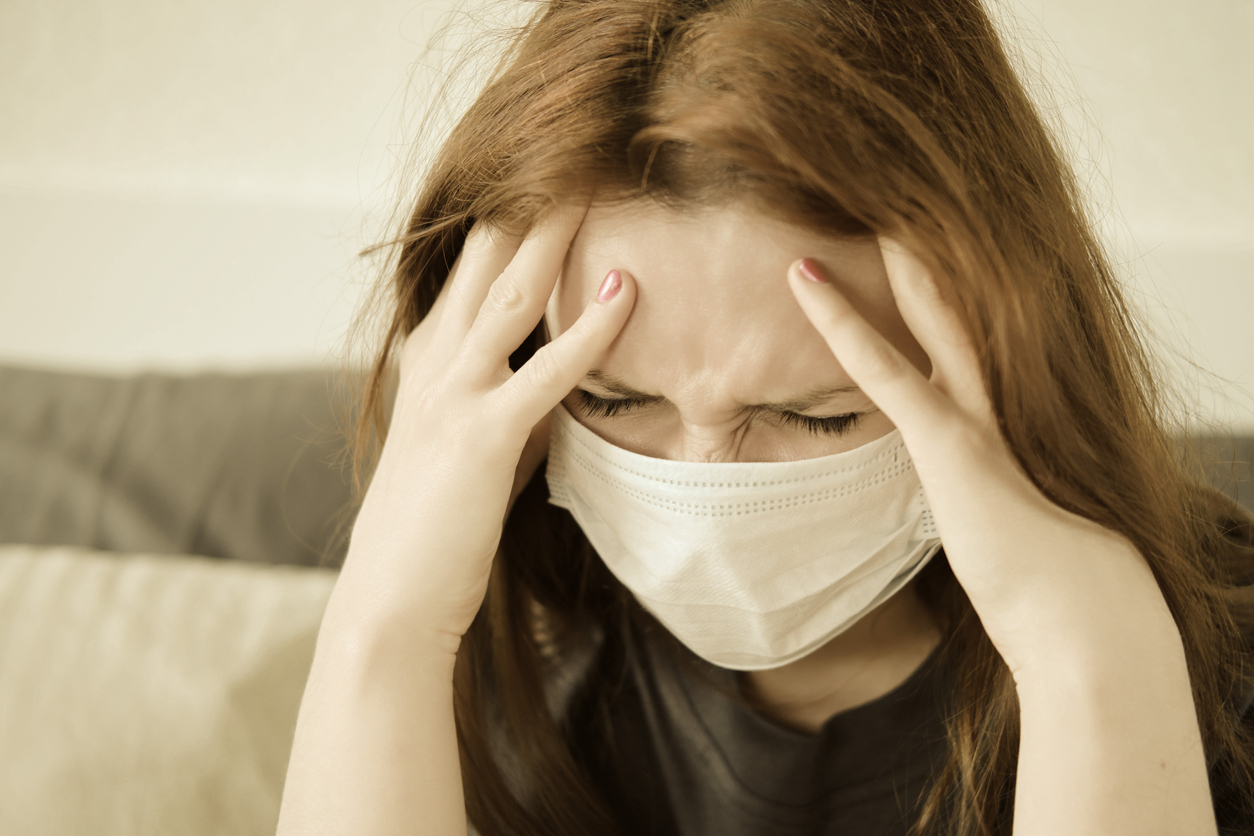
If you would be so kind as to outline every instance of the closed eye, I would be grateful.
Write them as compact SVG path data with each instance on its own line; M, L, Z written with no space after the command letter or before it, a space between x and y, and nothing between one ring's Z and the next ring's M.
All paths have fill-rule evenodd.
M580 407L588 416L607 418L638 407L645 405L649 402L639 398L605 399L594 395L584 390L576 390Z
M791 412L777 413L781 423L801 426L813 433L838 436L847 433L856 426L861 417L862 413L850 413L829 417L814 417Z
M828 417L815 417L793 412L773 412L781 425L800 428L815 434L838 436L850 432L857 424L863 413L851 413ZM577 400L580 408L587 416L595 418L608 418L649 404L654 401L637 398L609 399L601 398L579 388L577 392Z

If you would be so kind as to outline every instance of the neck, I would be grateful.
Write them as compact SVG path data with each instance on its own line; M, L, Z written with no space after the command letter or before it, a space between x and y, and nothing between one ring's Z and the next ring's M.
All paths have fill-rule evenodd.
M784 666L770 670L741 672L741 689L762 713L785 726L815 734L829 717L885 695L906 681L938 645L942 633L912 583L816 651Z

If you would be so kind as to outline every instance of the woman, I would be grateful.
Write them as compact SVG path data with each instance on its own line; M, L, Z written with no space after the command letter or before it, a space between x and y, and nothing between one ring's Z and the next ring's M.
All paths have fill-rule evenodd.
M1061 156L1014 76L987 16L975 1L586 0L546 3L520 31L504 64L450 136L408 221L392 280L396 309L370 384L359 438L381 431L385 384L399 348L399 386L388 429L323 626L299 719L278 832L462 834L469 823L482 834L691 833L1181 834L1253 833L1254 774L1242 627L1250 623L1248 519L1197 484L1177 461L1144 351Z

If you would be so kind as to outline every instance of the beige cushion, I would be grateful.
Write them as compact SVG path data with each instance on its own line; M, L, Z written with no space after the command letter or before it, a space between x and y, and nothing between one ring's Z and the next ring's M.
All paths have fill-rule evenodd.
M332 570L292 566L271 566L184 556L121 555L66 547L1 546L0 551L0 833L34 835L273 834L298 707L310 665L318 626L336 575Z

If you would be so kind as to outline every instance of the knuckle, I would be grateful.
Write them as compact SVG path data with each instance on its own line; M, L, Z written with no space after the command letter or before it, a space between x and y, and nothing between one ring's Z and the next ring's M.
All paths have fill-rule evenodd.
M843 312L831 306L819 306L811 315L816 328L822 333L840 334L847 326L848 320Z
M510 239L482 219L477 221L467 235L463 249L472 259L481 259L487 257L497 249L509 243Z
M518 439L518 430L516 418L509 409L494 404L484 409L470 432L472 424L463 423L462 428L465 432L464 442L481 452L488 452L492 455L515 446Z
M392 413L394 426L398 420L405 421L423 420L424 416L439 415L444 412L449 399L439 382L415 375L410 375L400 381Z
M488 302L491 312L503 316L509 316L519 313L526 307L527 299L525 291L508 271L500 276L493 284L488 296Z
M477 220L467 234L464 245L464 251L477 255L491 250L494 244L492 231L483 220Z
M866 341L862 346L858 359L860 367L863 373L877 379L885 380L897 377L902 371L902 357L888 344L882 340Z
M440 413L449 399L439 386L433 385L425 381L412 381L406 394L409 406L413 411L423 413Z
M543 385L558 379L561 372L560 363L552 350L545 346L538 350L527 362L528 373L530 382L534 385Z

